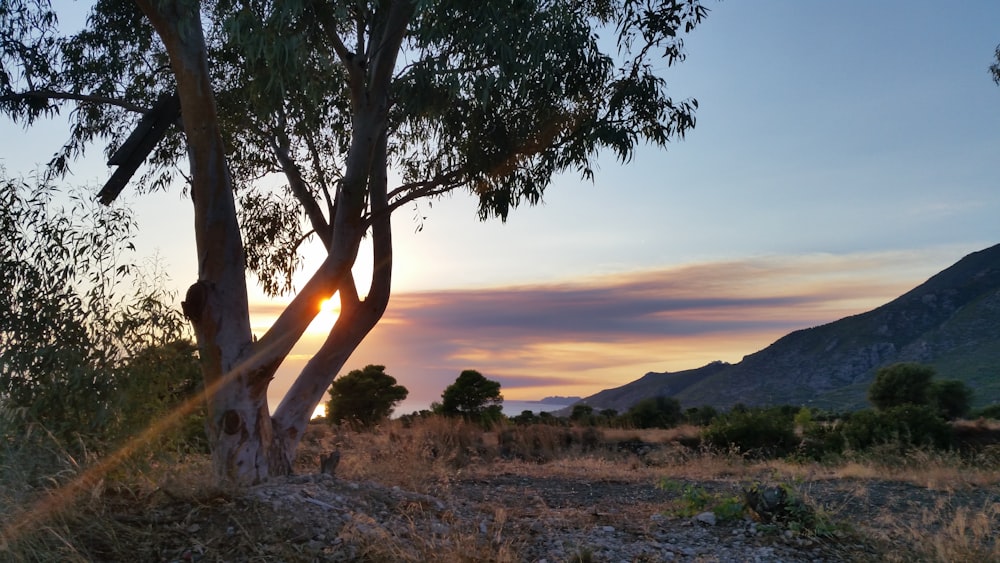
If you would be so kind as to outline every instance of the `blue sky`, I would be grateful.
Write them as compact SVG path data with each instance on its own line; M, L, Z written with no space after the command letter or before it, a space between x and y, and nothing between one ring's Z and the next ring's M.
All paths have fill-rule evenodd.
M706 3L712 10L706 22L686 38L688 61L662 72L674 97L699 99L696 130L664 151L647 148L625 167L606 157L593 184L565 175L548 188L543 206L517 209L506 223L477 221L475 201L462 193L400 212L394 219L396 247L395 295L385 319L346 367L380 363L410 389L412 407L428 404L464 369L476 369L501 381L508 398L527 399L549 394L586 395L636 379L646 372L692 368L715 359L736 361L788 332L866 310L894 298L970 252L1000 243L1000 91L987 72L1000 37L1000 2L974 0L952 5L919 1L732 0ZM189 285L195 276L190 207L175 193L131 198L141 225L140 251L160 253L178 289ZM62 122L26 132L8 126L0 147L8 172L31 170L24 163L45 161L65 136ZM312 332L282 369L272 394L277 398L320 336ZM92 159L78 164L73 181L100 185L109 173L95 149ZM254 318L262 332L277 305L257 295ZM414 215L426 217L418 234Z

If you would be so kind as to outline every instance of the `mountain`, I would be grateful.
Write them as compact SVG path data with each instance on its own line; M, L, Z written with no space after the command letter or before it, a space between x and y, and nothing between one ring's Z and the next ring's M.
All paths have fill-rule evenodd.
M1000 244L969 255L902 296L871 311L812 328L792 332L759 352L746 356L736 364L715 362L700 368L671 373L649 372L637 381L584 398L584 402L598 409L612 408L623 412L642 398L664 395L676 397L684 407L710 405L724 409L738 402L747 405L806 405L835 410L866 408L866 391L878 368L896 362L917 362L935 367L939 378L962 379L975 391L974 405L1000 403Z

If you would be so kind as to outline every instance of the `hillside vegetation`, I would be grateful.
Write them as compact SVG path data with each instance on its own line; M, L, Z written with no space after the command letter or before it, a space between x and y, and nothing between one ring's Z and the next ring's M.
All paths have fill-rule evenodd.
M865 392L878 368L897 362L917 362L934 367L941 376L962 381L974 390L976 407L1000 403L1000 244L969 255L897 299L871 311L812 328L796 331L735 364L716 362L700 368L673 373L649 373L634 382L587 397L582 401L595 408L624 410L643 398L669 394L686 406L708 405L725 409L737 403L762 406L784 404L805 405L831 410L851 410L865 406Z

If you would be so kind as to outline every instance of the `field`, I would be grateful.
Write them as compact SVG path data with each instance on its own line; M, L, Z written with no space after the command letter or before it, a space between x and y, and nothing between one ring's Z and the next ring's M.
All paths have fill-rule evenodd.
M637 430L506 425L486 431L472 424L432 417L406 426L396 420L372 432L358 433L313 423L304 437L295 475L243 490L220 488L210 484L207 458L200 456L136 456L97 476L85 473L86 462L63 459L61 471L34 482L17 481L24 467L4 466L0 502L4 531L0 561L859 561L1000 561L1000 454L993 445L973 455L917 450L901 455L891 448L828 462L756 461L735 451L717 452L690 446L699 429ZM337 451L341 457L333 475L319 473L321 455ZM84 483L72 495L59 494L74 483Z

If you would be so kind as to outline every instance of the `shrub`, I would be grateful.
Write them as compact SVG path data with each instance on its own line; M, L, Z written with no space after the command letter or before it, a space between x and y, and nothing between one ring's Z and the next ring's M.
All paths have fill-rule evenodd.
M126 260L134 249L135 222L125 208L99 207L86 196L68 193L69 210L56 207L56 188L43 184L32 188L19 181L0 179L0 333L0 440L24 440L35 428L50 434L72 456L102 451L117 445L186 400L198 387L199 376L195 349L188 341L187 324L172 304L173 296L157 286L162 277L155 264L144 270ZM199 420L186 418L180 433L167 437L167 442L184 441L201 430ZM148 445L165 446L162 435Z
M711 492L702 487L670 479L663 478L656 486L661 489L676 496L668 512L669 514L684 517L693 517L703 512L710 511L721 521L729 521L739 518L744 514L746 507L742 499L737 495Z
M881 411L866 410L855 413L844 423L843 432L847 445L857 451L866 450L881 444L896 444L902 449L908 449L915 446L931 446L939 448L945 448L951 445L953 438L951 426L939 415L937 409L928 405L915 405L907 404Z
M971 409L972 391L965 383L959 380L937 380L932 382L929 391L930 403L935 406L943 417L949 420L953 420L967 415Z
M532 410L523 410L520 414L509 418L510 422L511 422L517 425L527 425L534 424L539 422L539 417L534 414Z
M585 452L596 450L603 441L603 434L595 426L581 429L538 424L512 426L501 429L498 433L497 438L501 457L511 458L543 463L556 459L566 452L575 448Z
M1000 420L1000 404L994 404L980 409L976 411L975 416L989 419Z
M818 461L823 461L835 459L843 453L846 445L846 439L842 430L842 425L838 423L825 424L813 422L803 429L801 442L797 453L807 459Z
M737 447L740 451L755 457L782 457L794 451L799 444L799 440L794 431L793 419L776 411L768 411L755 409L730 412L713 420L703 433L704 441L714 447L722 449Z
M897 363L882 368L877 371L875 379L868 389L868 400L880 411L907 404L920 405L929 404L931 382L935 374L934 369L928 366L912 363Z
M385 365L368 365L362 370L354 370L334 381L329 390L330 399L327 404L327 419L332 425L344 422L357 424L363 428L371 428L391 415L396 404L408 397L408 391L404 386L398 385L395 378L385 373Z
M705 405L700 407L692 407L685 410L684 415L685 421L689 424L697 426L708 426L718 415L718 411L713 407L709 405Z
M626 415L636 428L669 428L677 425L682 419L680 403L674 397L658 396L641 400L629 409Z
M578 424L585 425L592 425L595 423L594 410L592 406L581 403L573 405L570 416L570 420Z

